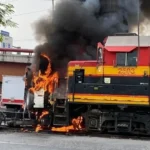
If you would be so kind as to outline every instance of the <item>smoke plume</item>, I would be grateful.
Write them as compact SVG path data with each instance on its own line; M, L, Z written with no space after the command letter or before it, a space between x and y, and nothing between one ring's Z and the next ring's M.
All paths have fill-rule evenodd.
M91 60L96 58L96 43L99 41L103 41L105 37L109 35L113 35L116 33L120 33L129 32L137 26L138 16L138 10L140 10L141 17L140 21L142 22L149 17L149 0L140 0L142 1L136 0L63 0L55 5L55 10L53 14L50 13L47 17L43 18L36 22L34 27L35 31L36 39L40 42L45 43L40 45L35 48L35 55L33 64L38 64L39 56L40 53L43 52L50 56L52 63L53 69L61 72L61 75L64 76L66 71L66 67L69 60L87 60L91 59Z

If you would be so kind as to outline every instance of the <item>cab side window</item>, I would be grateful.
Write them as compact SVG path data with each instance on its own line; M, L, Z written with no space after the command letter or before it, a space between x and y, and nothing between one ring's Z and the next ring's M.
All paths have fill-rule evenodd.
M116 59L117 66L125 66L126 64L126 53L118 53L116 54L116 58L117 60Z
M116 54L116 65L119 66L137 66L137 52L139 51L135 50L134 51L126 53L127 52L117 53Z
M139 51L135 50L129 53L127 53L127 62L128 66L136 66L137 64L137 52Z

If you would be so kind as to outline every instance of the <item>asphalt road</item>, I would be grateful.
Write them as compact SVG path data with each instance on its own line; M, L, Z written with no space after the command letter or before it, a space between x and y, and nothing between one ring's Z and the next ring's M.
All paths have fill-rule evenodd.
M150 150L150 141L137 140L125 139L118 139L94 137L89 137L81 136L83 137L74 136L52 135L48 134L34 133L17 133L1 132L0 130L0 150Z

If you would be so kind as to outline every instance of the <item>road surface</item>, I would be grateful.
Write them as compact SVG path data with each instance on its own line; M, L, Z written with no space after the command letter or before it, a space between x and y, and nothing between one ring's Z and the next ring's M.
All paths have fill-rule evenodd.
M19 133L5 132L1 132L0 130L0 150L150 150L150 141L148 140L143 141L143 140L120 139L109 138L91 137L79 136L81 137L74 136L54 135L49 134L33 133Z

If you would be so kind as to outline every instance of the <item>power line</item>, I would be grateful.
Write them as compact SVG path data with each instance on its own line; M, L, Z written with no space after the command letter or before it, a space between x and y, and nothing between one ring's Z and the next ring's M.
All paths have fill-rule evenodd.
M49 11L51 9L43 9L45 10L41 10L30 12L19 14L12 15L10 16L15 17L19 16L32 14L40 12ZM54 9L55 1L58 1L56 0L44 0L47 1L51 1L52 3L52 11L54 11ZM8 0L7 3L9 3L18 1L20 0L9 0L11 1Z
M17 2L19 0L11 0L9 1L8 2L8 3Z
M6 0L3 2L7 3L11 3L20 1L22 0ZM52 0L40 0L43 1L54 1ZM54 0L56 1L58 0Z
M19 0L4 0L4 3L2 0L3 5L4 4L12 3L17 1Z
M16 42L23 41L34 41L36 39L22 39L20 40L12 40Z
M55 2L56 1L52 0L52 9L54 12L54 8Z
M30 12L20 14L12 15L12 17L20 16L25 15L34 14L35 13L42 12L50 10L51 9L45 9L43 10L42 10Z

